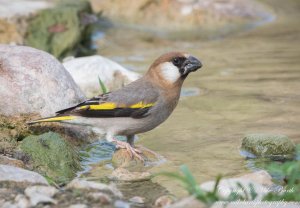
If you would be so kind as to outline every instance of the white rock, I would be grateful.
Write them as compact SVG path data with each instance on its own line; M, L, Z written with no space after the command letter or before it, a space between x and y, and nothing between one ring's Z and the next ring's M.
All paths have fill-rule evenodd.
M87 208L87 205L83 204L73 204L75 205L70 205L69 208Z
M111 60L104 57L97 55L92 56L76 58L70 60L70 59L63 63L64 67L69 71L75 81L86 95L89 97L97 95L101 93L98 77L102 80L109 90L114 90L120 88L125 85L139 78L141 76L136 73L128 70L123 67L117 63Z
M31 206L29 201L28 200L24 195L20 194L18 194L15 198L15 203L16 201L15 205L19 208L27 208Z
M12 166L4 165L0 165L0 181L6 181L21 182L25 182L43 184L48 185L48 183L46 179L38 173L30 171L20 168Z
M271 186L275 183L272 182L272 178L270 174L266 171L264 170L260 170L258 171L244 175L238 178L242 178L249 179L262 185L267 186Z
M122 198L122 193L118 190L114 184L107 185L107 184L100 183L92 181L88 181L83 179L75 178L67 185L67 189L93 189L103 191L108 191L115 195L116 196L120 198Z
M203 203L198 200L193 196L188 196L190 197L186 197L173 204L169 204L160 206L156 206L156 208L162 207L169 208L185 208L183 207L192 208L207 208L207 205Z
M27 187L24 192L25 192L26 196L30 198L30 200L31 206L35 206L40 203L51 203L55 204L58 202L52 198L58 191L56 188L49 186L29 186L31 187Z
M49 116L54 114L58 110L69 107L85 99L83 94L70 75L65 69L60 62L51 55L43 51L28 47L22 46L15 46L1 45L0 43L0 97L4 99L0 103L0 114L8 116L16 115L24 113L37 113L43 116Z
M141 204L145 203L145 198L143 197L137 196L135 196L129 199L129 201L133 203L137 203Z
M254 190L257 193L257 197L254 199L257 201L261 200L264 196L270 192L270 190L266 187L250 179L244 178L231 178L227 179L222 179L219 184L217 193L220 198L224 199L228 198L231 193L234 192L246 198L245 193L245 191L249 197L251 192L250 186L251 187L252 186ZM215 181L207 181L209 182L202 183L200 186L204 191L213 191L215 185ZM242 185L243 188L238 187L238 183Z

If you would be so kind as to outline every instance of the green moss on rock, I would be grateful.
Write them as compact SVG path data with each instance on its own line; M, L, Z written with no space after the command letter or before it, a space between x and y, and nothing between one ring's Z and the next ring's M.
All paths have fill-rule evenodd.
M84 28L85 30L85 25L81 24L81 15L85 13L91 13L91 9L89 3L85 1L63 1L54 8L48 9L42 11L31 21L30 21L25 40L25 44L48 52L59 58L65 55L69 52L73 50L75 45L79 43L83 38L84 40L83 34Z
M256 156L257 157L269 158L278 160L285 159L292 159L295 155L295 145L288 137L284 135L274 134L249 134L244 137L242 143L241 149L250 153Z
M29 136L25 138L20 146L21 150L30 156L34 167L36 169L43 174L53 179L57 182L65 182L69 180L74 177L76 172L80 169L80 158L78 152L59 135L60 134L50 132L37 136Z

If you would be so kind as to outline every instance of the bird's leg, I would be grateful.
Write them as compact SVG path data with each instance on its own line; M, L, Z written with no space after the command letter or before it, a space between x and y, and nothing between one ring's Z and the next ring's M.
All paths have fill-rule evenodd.
M131 158L136 157L142 161L144 161L144 159L139 155L140 151L131 146L129 143L117 140L118 139L113 138L112 141L113 142L116 144L116 148L125 149L126 149L128 153L129 153Z
M128 142L131 146L131 147L135 148L136 152L141 154L142 152L140 150L136 149L134 144L135 136L136 135L128 135L130 136L126 136L127 140L127 144Z
M126 137L127 139L127 143L128 143L133 147L134 147L134 143L135 135L130 135Z

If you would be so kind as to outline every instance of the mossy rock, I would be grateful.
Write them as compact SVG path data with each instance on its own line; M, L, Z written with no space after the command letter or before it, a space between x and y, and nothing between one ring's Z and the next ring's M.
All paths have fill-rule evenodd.
M254 157L271 158L269 159L280 160L290 159L294 158L295 154L295 149L296 151L295 145L287 136L278 134L249 134L244 137L242 142L241 149L243 151L245 151L251 153L247 155L253 155Z
M91 13L90 4L86 1L62 1L62 3L59 3L56 7L48 9L42 11L34 18L30 22L27 30L27 34L25 38L25 44L48 52L52 54L56 57L61 58L69 53L81 40L85 39L84 32L86 25L81 24L81 15L85 13Z
M76 172L80 169L80 158L78 152L69 144L58 134L53 132L49 132L38 136L29 136L25 138L22 142L20 146L21 150L28 154L35 169L44 175L49 177L55 181L59 183L66 182L74 177Z

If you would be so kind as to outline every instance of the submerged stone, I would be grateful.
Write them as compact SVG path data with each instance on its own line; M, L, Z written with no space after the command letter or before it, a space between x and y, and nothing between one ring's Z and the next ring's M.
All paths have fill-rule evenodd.
M59 134L50 132L37 136L29 136L24 139L19 147L27 154L28 154L35 168L36 169L43 174L48 176L57 182L65 182L71 179L80 168L80 158L78 152L63 139Z
M292 159L295 155L295 145L287 136L278 134L249 134L244 137L242 141L241 149L242 151L246 151L246 155L248 156L257 157L269 158L277 160Z
M142 161L136 157L131 157L131 156L128 151L124 149L120 149L115 152L112 157L112 163L115 168L125 168L131 171L143 171L150 167L155 165L161 162L163 159L161 156L154 152L146 148L141 146L137 146L136 148L142 152L141 157L145 160L143 161Z

